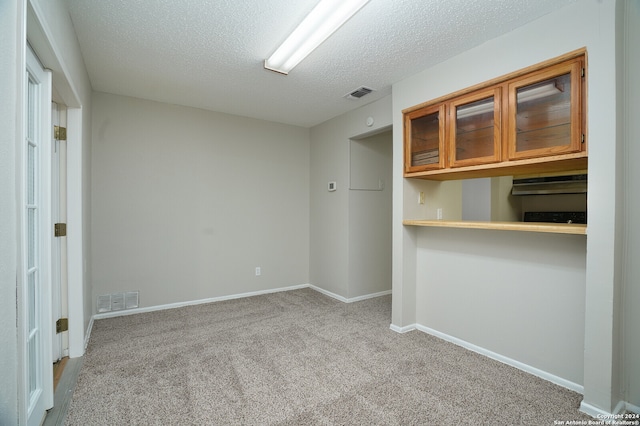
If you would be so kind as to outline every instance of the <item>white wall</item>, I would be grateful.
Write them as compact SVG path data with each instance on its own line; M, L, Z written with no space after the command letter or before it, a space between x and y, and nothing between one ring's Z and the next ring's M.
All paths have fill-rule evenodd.
M391 97L389 96L337 117L310 129L311 141L310 191L311 203L310 230L310 280L311 284L345 298L351 298L349 288L349 198L349 139L362 137L382 130L391 126ZM327 192L328 181L337 181L337 191ZM373 117L375 123L370 127L366 125L367 117Z
M309 280L309 133L307 129L189 108L94 92L93 98L92 233L94 304L96 296L121 291L140 290L140 307L146 307L307 284ZM261 276L255 276L255 267L261 267Z
M457 229L425 228L418 231L418 263L416 299L417 306L416 323L427 327L554 375L578 386L582 385L583 367L585 296L586 237L582 236Z
M615 190L616 146L619 136L616 132L615 49L615 1L588 0L575 3L393 85L394 142L394 199L394 216L403 216L404 196L414 200L421 188L434 184L408 181L402 178L402 109L445 95L586 46L588 53L588 101L589 175L590 179L588 240L571 238L572 252L559 258L573 265L573 272L565 276L569 282L554 280L557 286L545 284L527 312L531 314L529 328L522 330L535 341L529 354L518 354L522 336L512 329L490 330L496 315L479 310L472 316L459 311L458 323L466 323L468 327L459 331L468 342L480 346L497 347L502 355L545 369L550 373L577 384L584 383L586 405L609 413L617 403L616 390L612 388L618 373L616 362L612 361L615 327L613 320L616 305L613 298L616 266L612 260L621 234L611 214L619 205ZM521 305L521 294L513 291L498 292L499 288L515 290L518 284L514 277L524 259L506 253L493 242L500 234L467 230L420 230L403 226L394 220L393 325L401 329L416 321L426 321L423 326L455 331L454 323L447 325L449 311L436 314L428 308L439 302L450 307L451 285L455 287L461 298L487 292L501 295L500 300L479 305L489 308L499 306L511 307ZM558 236L513 235L508 237L500 236L500 241L519 238L532 244L525 253L540 253L531 256L533 265L526 266L535 274L526 279L531 284L537 276L541 281L556 276L558 265L544 262L550 247L558 244ZM484 280L478 283L476 259L456 250L437 253L438 247L447 245L452 234L460 240L467 240L493 264L493 272L501 275L497 283L491 283L485 269ZM585 351L575 350L556 361L547 349L558 342L557 335L545 331L551 317L557 320L555 327L573 338L582 330ZM440 264L456 265L455 279L433 280L425 271L416 275L415 268L438 267L431 259L437 254ZM575 304L566 307L564 313L548 312L546 300L566 300L575 299ZM586 270L581 271L577 259L586 254ZM575 370L582 362L585 367L581 376ZM587 307L583 316L580 306Z
M16 289L17 261L16 256L18 249L16 189L17 159L16 146L20 133L20 114L16 111L17 99L21 95L20 76L24 67L24 51L20 47L24 29L23 23L24 15L22 2L2 0L0 4L0 50L3 54L3 59L0 63L0 128L5 129L0 134L0 226L0 325L0 384L0 425L18 425L18 375L19 369L17 328L16 323Z
M479 178L477 179L466 179L462 181L462 220L475 221L490 221L492 216L492 178Z
M349 274L347 298L351 298L373 294L391 290L391 263L392 241L391 229L392 219L392 132L390 130L367 138L350 141L349 232Z
M518 221L522 220L522 200L517 197L511 195L513 183L513 176L502 176L500 177L495 177L491 179L491 195L492 199L491 206L491 221Z

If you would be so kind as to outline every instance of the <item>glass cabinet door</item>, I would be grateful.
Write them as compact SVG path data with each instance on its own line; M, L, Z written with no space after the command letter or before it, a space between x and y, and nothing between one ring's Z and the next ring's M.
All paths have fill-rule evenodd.
M431 108L420 109L405 115L405 172L413 172L445 168L445 154L444 150L445 110L445 105L437 105Z
M582 109L581 89L582 81L582 61L574 60L531 75L509 85L509 159L517 159L580 152L583 139L581 131Z
M465 96L451 102L450 113L450 165L454 167L488 163L500 161L501 153L501 107L501 87L491 89Z

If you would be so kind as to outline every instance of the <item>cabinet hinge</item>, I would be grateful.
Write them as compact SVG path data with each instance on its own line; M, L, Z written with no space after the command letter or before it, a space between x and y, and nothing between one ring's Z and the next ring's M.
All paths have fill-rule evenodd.
M584 66L581 70L581 77L585 77L585 69Z
M57 237L62 237L67 235L66 223L57 223L55 224L54 225L54 236Z
M66 129L65 127L55 126L54 127L54 139L58 140L62 140L66 141L67 140Z
M63 332L68 331L68 318L61 318L56 321L56 332L57 334Z
M584 143L585 143L585 134L582 134L581 137L581 142Z

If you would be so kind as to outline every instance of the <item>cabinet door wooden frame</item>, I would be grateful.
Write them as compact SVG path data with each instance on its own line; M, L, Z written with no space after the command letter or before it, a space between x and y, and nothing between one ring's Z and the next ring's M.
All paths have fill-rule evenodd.
M524 78L520 78L508 84L508 98L509 124L508 137L509 143L508 148L509 160L513 160L578 152L582 150L583 141L582 98L582 79L583 61L578 58L573 60L564 62L544 69L538 72L534 72ZM517 150L517 115L518 111L517 96L518 89L556 78L565 75L570 79L569 122L565 124L569 131L568 143L559 145L521 150ZM560 127L556 122L543 129L549 133L555 128ZM543 111L547 116L548 121L553 120L548 116L553 112ZM539 133L543 130L538 128Z
M495 87L485 90L478 91L456 98L447 104L449 115L449 131L447 143L449 152L448 167L457 167L497 162L501 160L501 142L502 138L501 121L501 101L502 87ZM488 99L493 99L493 108L485 113L475 113L470 117L480 117L485 122L470 122L471 128L465 129L466 126L460 124L458 111L467 105ZM491 149L490 153L482 153L482 146L478 146L482 139L486 140ZM463 159L459 152L466 149L472 152ZM461 139L467 142L466 146L461 147L458 143ZM488 116L492 120L489 122L485 121ZM464 135L471 135L467 140Z
M447 152L445 144L445 105L435 105L433 106L420 109L404 115L404 129L405 151L404 155L406 172L416 172L443 169L447 163ZM429 126L429 135L424 134L426 130L420 127L420 120L424 120L430 117L438 121L436 125ZM416 161L416 155L423 155L428 158L422 161Z

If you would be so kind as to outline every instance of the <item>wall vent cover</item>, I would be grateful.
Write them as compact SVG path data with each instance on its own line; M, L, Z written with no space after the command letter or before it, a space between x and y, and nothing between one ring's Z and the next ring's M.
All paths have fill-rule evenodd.
M352 99L356 100L361 98L366 95L371 93L376 90L371 88L363 86L362 86L358 88L345 95L344 97L348 99Z
M97 312L102 313L122 310L127 309L139 308L139 291L128 291L126 292L120 292L107 295L99 295L97 298Z
M129 292L125 292L125 309L139 308L139 291L131 291Z
M97 311L98 313L109 312L111 311L111 295L99 295L97 298Z
M124 293L115 293L111 295L111 311L115 311L124 309L125 308L124 301L125 300Z

